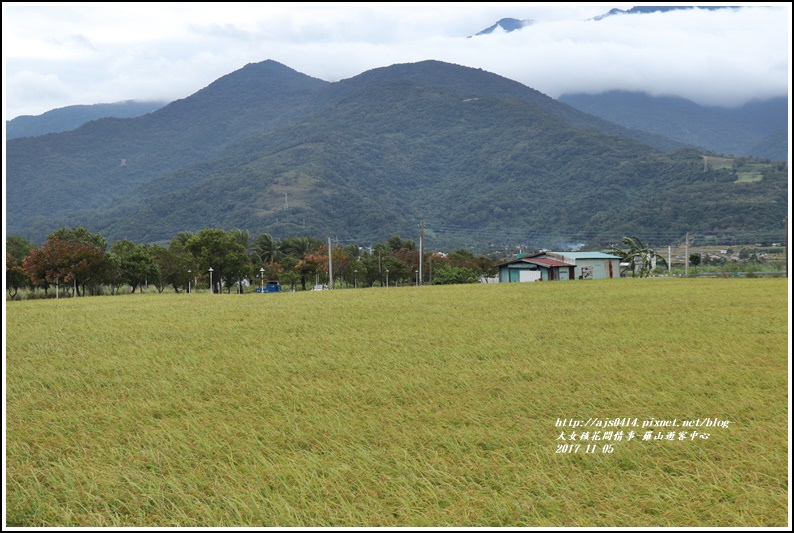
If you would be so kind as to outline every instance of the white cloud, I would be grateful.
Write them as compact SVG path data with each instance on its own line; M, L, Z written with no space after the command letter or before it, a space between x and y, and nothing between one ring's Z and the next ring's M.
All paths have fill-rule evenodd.
M518 81L556 98L567 92L597 92L614 88L686 97L705 104L736 105L750 99L786 95L790 80L791 4L779 4L773 9L757 8L715 11L690 10L648 15L613 16L597 22L589 19L614 7L626 9L634 4L489 3L349 3L153 3L24 5L3 3L6 120L20 114L39 114L55 107L135 99L182 99L247 63L273 59L305 74L329 81L348 78L375 67L433 59L484 69ZM506 17L535 20L535 24L515 32L469 37Z
M12 88L12 95L22 110L28 108L35 109L43 108L48 109L63 107L60 102L72 100L68 86L54 74L41 74L37 72L25 71L19 71L8 77L5 82Z

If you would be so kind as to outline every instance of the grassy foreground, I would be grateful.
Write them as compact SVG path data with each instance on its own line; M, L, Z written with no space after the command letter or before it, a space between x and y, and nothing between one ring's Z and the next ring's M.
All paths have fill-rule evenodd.
M261 295L153 294L6 303L6 518L8 526L786 526L788 518L787 279L623 279L542 283L349 290ZM673 428L687 437L668 441L666 427L575 428L623 431L623 440L570 441L571 428L556 426L557 419L596 419L651 421L728 420L728 427ZM665 438L642 440L651 428ZM562 444L581 446L558 454Z

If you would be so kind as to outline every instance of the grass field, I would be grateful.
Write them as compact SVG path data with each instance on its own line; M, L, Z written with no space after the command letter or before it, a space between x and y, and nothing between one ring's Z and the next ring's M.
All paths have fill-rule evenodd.
M737 183L747 183L760 181L763 179L763 175L759 172L755 172L749 171L751 172L737 172Z
M787 279L624 279L565 282L347 290L259 295L152 294L12 302L6 307L6 518L8 526L782 526L788 525L788 328ZM557 426L558 418L582 421L576 432L614 431L611 440L569 440L571 428ZM593 419L637 419L638 426L606 428L582 426ZM729 420L728 427L682 427L684 421ZM677 427L640 427L650 420L677 422Z

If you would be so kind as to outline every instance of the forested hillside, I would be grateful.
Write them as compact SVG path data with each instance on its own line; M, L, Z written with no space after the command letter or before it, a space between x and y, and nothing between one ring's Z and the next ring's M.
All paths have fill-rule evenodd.
M381 68L332 84L307 77L271 61L243 68L189 97L139 119L93 122L73 133L9 142L9 211L8 230L39 241L59 226L84 226L109 238L153 242L170 239L175 233L211 227L240 228L281 238L297 235L336 236L367 242L414 233L421 220L437 244L471 246L514 239L530 240L540 247L564 240L603 241L619 239L622 233L659 235L690 231L741 232L781 226L787 210L787 165L769 162L720 159L720 164L704 164L706 152L664 141L654 147L628 135L626 129L587 115L527 87L483 71L432 61ZM122 146L135 146L138 154L123 161ZM103 169L97 160L110 160L116 150L113 166ZM753 164L752 174L742 174L743 165Z
M168 102L146 101L127 101L109 104L75 105L52 110L37 116L19 116L6 122L6 135L8 140L23 137L36 136L73 130L88 122L102 118L132 118L144 115L162 107Z
M749 103L737 108L703 106L682 98L672 97L653 97L647 94L623 91L611 91L599 94L573 94L561 96L559 100L585 112L624 126L660 135L713 152L737 156L748 156L784 161L788 160L788 99L783 97Z

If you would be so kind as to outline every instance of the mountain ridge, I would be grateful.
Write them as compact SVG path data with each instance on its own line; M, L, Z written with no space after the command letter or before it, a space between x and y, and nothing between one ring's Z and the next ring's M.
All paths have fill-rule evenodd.
M8 142L8 233L25 232L31 239L41 239L57 227L83 225L112 239L167 240L181 230L195 231L207 226L242 227L279 236L339 233L355 237L406 232L421 218L439 228L476 227L500 239L545 234L547 238L588 234L591 238L632 227L633 220L620 220L640 202L656 201L665 215L631 212L648 231L680 231L703 222L702 210L682 206L695 190L735 209L714 215L712 226L727 231L739 229L749 205L765 206L756 223L764 224L778 216L783 173L770 166L761 180L746 186L732 186L737 176L725 168L702 171L703 158L691 149L664 150L598 128L605 123L614 131L629 131L583 113L514 81L469 67L430 61L375 69L333 84L305 76L277 63L250 64L196 93L145 117L92 122L74 132ZM153 158L142 172L135 157L87 176L92 157L110 159L124 142L137 147L141 155ZM64 180L65 170L59 169L57 183L49 179L53 163L72 166L71 174L81 179ZM465 238L488 239L469 231Z
M689 6L679 5L677 6L635 6L627 10L623 10L618 8L614 8L603 14L592 18L592 20L598 21L611 16L620 15L645 15L655 13L660 13L672 11L698 9L708 10L712 11L726 9L736 9L744 6Z
M531 19L502 18L491 26L477 33L469 38L476 36L487 35L493 33L498 28L506 32L510 32L518 30L531 25L535 22Z
M122 102L67 106L51 110L36 116L24 115L19 116L6 122L6 138L11 139L43 135L49 133L59 133L73 130L92 120L104 118L132 118L147 114L161 108L168 103L164 101L145 101L127 100Z
M615 90L594 94L564 94L558 99L580 110L628 128L637 128L707 150L729 155L762 157L780 161L788 161L788 151L783 145L775 150L771 146L787 144L788 110L788 97L771 98L761 101L751 101L738 108L728 108L703 106L679 97L661 96L653 97L645 93Z

